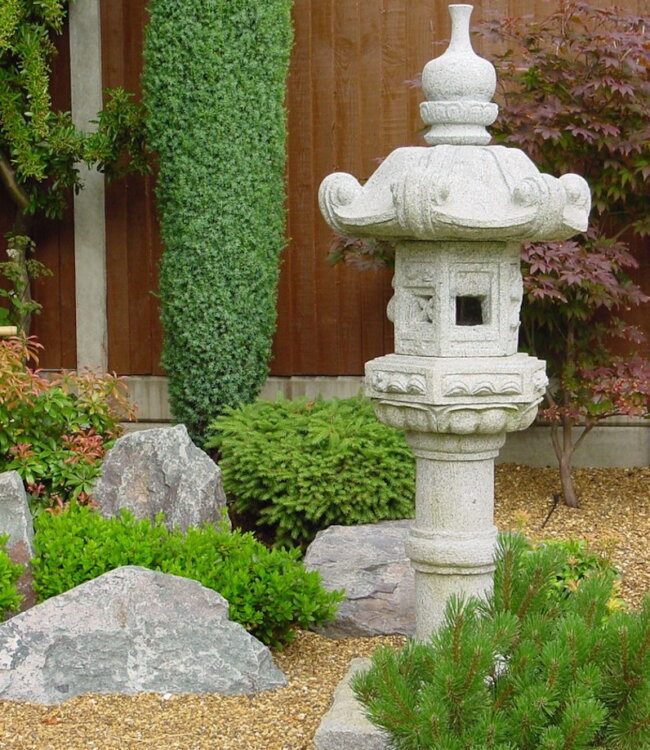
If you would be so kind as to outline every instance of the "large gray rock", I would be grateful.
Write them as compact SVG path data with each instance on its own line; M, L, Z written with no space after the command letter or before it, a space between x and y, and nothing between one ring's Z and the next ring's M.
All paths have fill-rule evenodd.
M307 551L304 562L307 570L320 570L324 587L329 590L345 588L346 598L340 605L335 619L318 631L331 637L366 636L393 634L412 635L415 631L415 606L414 573L405 551L405 544L411 524L410 519L354 526L333 526L317 534Z
M217 593L192 580L125 565L34 607L0 626L0 699L22 700L45 704L54 704L74 696L89 693L111 693L132 694L140 692L249 694L285 685L285 677L275 665L269 649L245 631L241 625L228 620L228 602Z
M22 479L16 471L0 473L0 535L9 534L7 549L10 559L14 562L24 566L25 570L17 582L18 591L23 597L20 609L25 610L34 605L36 600L32 585L32 577L30 560L34 556L33 543L34 534L32 517L30 512Z
M226 500L222 485L220 470L207 454L194 445L183 424L172 427L155 428L131 433L119 438L104 459L101 476L93 493L93 500L98 503L100 511L105 517L115 516L123 507L129 510L137 517L153 519L159 512L164 512L167 526L171 529L175 524L184 530L189 526L199 526L206 522L216 524L227 518L225 514Z

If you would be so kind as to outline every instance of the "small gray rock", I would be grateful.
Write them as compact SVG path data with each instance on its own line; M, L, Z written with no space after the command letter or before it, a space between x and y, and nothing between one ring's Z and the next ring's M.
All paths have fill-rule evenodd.
M18 580L17 585L18 591L24 597L19 610L24 611L35 604L36 599L32 584L31 559L34 555L33 544L34 531L32 518L29 508L23 482L19 474L14 471L0 473L0 534L9 534L9 539L7 545L7 551L11 560L25 567L25 571Z
M34 607L0 626L0 699L21 700L44 704L55 704L74 696L89 693L112 693L133 694L142 692L250 694L283 686L287 681L274 663L269 649L238 625L228 619L228 603L223 597L195 581L134 566L126 566L114 570Z
M359 671L367 669L371 663L370 659L355 658L351 662L348 672L335 690L332 706L323 718L314 736L314 750L387 750L390 746L388 734L371 723L364 713L363 707L357 700L351 687L352 677Z
M104 459L101 475L93 493L93 500L98 503L101 514L106 517L116 516L123 507L132 512L137 519L146 518L153 520L158 513L165 512L165 522L169 529L176 525L184 531L189 526L199 526L206 522L217 524L228 519L225 514L226 498L222 485L220 469L209 456L191 442L185 426L181 424L173 427L154 428L127 434L118 439Z
M306 570L319 570L326 590L345 589L346 598L340 605L335 619L318 631L331 637L387 635L392 634L414 635L415 629L415 595L414 572L405 551L405 544L412 520L400 520L353 526L332 526L318 533L308 549L304 561Z

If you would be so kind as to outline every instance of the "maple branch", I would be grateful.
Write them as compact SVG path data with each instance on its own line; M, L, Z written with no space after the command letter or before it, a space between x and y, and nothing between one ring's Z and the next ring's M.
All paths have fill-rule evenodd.
M582 432L574 443L572 453L574 453L579 447L586 437L596 424L595 420L594 422L590 422L585 425Z

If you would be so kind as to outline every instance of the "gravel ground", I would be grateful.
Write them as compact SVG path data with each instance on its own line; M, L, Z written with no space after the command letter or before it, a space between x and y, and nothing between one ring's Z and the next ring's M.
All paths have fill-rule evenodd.
M172 750L310 750L315 729L329 705L333 691L353 657L370 655L378 643L403 644L402 637L330 640L313 633L300 633L295 642L274 657L289 679L288 687L252 697L140 695L134 696L86 696L70 700L58 707L44 707L14 702L0 702L0 747L18 750ZM650 468L576 470L576 485L583 506L577 510L558 505L544 528L540 528L552 505L552 494L558 490L555 471L505 465L497 467L496 488L496 517L500 529L517 529L535 538L582 538L612 554L613 560L623 574L622 596L635 606L650 588Z

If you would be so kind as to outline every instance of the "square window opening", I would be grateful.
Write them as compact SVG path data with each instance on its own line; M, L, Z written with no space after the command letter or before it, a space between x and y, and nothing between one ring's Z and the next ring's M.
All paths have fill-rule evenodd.
M479 326L485 323L483 312L483 307L484 297L474 296L456 296L456 325L461 326Z

